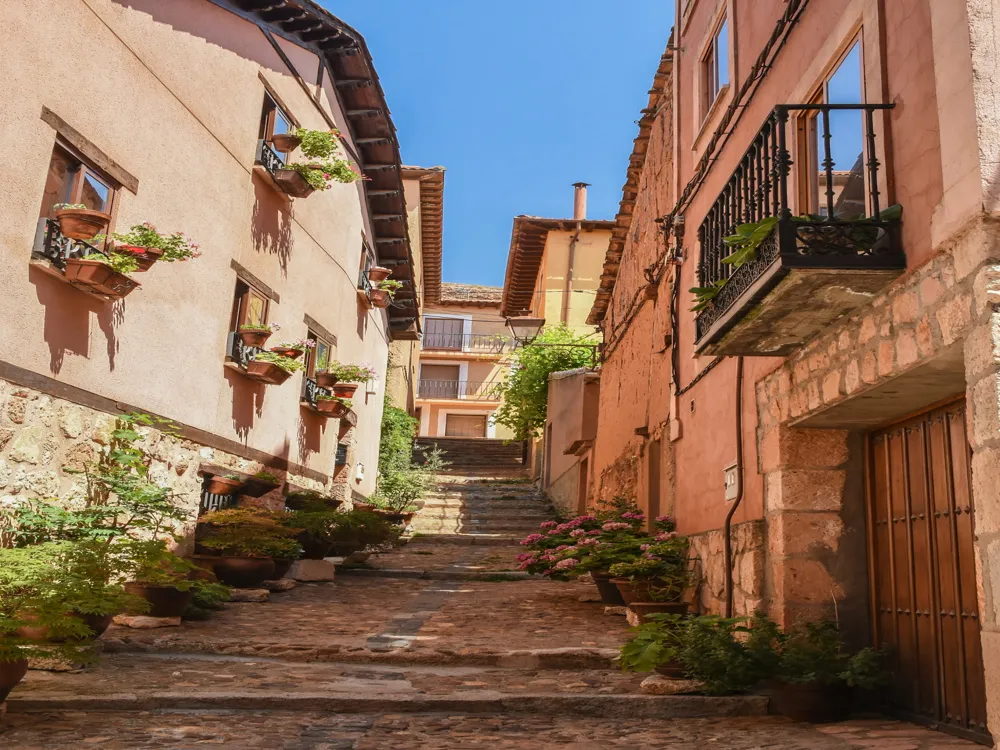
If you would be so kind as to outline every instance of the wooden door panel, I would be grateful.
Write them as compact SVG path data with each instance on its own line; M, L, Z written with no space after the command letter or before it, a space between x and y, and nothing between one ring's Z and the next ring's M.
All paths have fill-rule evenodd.
M985 724L985 694L975 569L973 508L970 486L970 451L966 436L964 402L955 402L871 435L869 469L869 504L873 625L876 641L892 652L894 678L889 700L901 713L982 741L988 740Z

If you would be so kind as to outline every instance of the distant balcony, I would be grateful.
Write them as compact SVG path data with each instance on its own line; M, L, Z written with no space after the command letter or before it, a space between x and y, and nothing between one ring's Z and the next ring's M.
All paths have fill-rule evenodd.
M880 165L876 157L873 113L893 105L833 105L778 105L769 116L699 228L700 257L698 287L718 287L718 291L696 318L696 351L701 354L759 356L785 356L808 342L836 319L866 303L906 269L906 257L900 245L899 207L884 212L879 190ZM791 161L787 142L789 130L802 140L812 126L815 169L797 171L800 203L811 200L805 193L812 179L812 202L820 204L816 216L793 216L789 200ZM744 224L754 224L773 217L776 221L749 261L735 268L731 261L734 250L725 240ZM834 142L831 118L853 118L850 145ZM850 170L844 170L844 156L860 152Z
M424 334L422 342L422 349L429 350L471 353L475 354L500 355L511 346L511 339L501 334L472 334L440 332L429 332Z
M419 381L417 397L425 399L442 399L472 401L496 401L500 399L497 394L498 382L480 382L449 380L423 380Z
M115 272L107 265L98 266L101 272L98 278L87 279L74 273L72 267L76 262L91 263L86 257L98 255L107 257L108 253L96 242L88 242L67 237L60 232L59 221L42 217L39 221L30 263L36 268L102 300L120 300L141 285L125 274Z

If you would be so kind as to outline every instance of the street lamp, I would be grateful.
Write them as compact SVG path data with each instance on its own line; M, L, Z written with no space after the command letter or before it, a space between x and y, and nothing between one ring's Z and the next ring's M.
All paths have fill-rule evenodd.
M522 345L526 345L532 343L539 334L545 323L544 318L539 318L527 316L507 318L507 324L515 340Z

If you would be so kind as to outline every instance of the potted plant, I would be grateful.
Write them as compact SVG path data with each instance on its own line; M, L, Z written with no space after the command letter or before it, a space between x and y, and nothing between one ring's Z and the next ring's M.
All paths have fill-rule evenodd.
M146 222L141 224L133 225L127 233L116 233L112 235L115 241L114 252L125 255L131 255L137 260L137 271L148 271L157 260L167 262L184 261L201 256L198 244L187 239L181 231L168 235L160 234L152 223Z
M688 603L682 601L682 597L691 584L692 575L688 558L688 539L673 532L671 520L669 520L670 531L663 531L651 541L640 545L639 554L631 560L615 563L608 570L612 577L610 581L617 587L627 605L642 616L654 612L666 612L682 614L687 611ZM657 526L665 525L658 521Z
M316 396L316 408L319 413L333 418L340 419L347 416L353 405L352 401L335 395L331 396L320 394Z
M148 605L146 614L152 617L163 618L181 617L191 600L196 577L200 568L195 564L168 551L164 542L148 542L132 581L125 584L125 591L147 601Z
M339 148L338 132L334 130L328 131L318 131L299 128L294 135L305 161L288 163L274 173L274 180L292 197L306 197L316 190L324 190L329 188L331 182L349 183L363 178L347 160L337 155ZM285 147L294 141L291 139L283 139Z
M317 364L317 384L326 388L332 388L337 396L344 398L352 398L360 383L374 379L377 375L376 371L371 366L346 364L334 361L330 362L325 360Z
M686 676L685 667L679 660L679 655L684 643L683 635L689 618L673 614L657 614L651 616L644 622L632 629L633 636L620 649L620 666L624 671L647 672L653 671L673 679L682 679Z
M221 554L212 562L215 573L223 583L238 587L255 587L263 581L278 577L277 568L281 560L282 575L302 551L296 539L301 530L290 525L291 514L252 507L238 507L207 513L199 519L196 537L199 547Z
M225 475L213 475L209 477L205 485L205 491L210 494L221 495L232 495L244 486L245 481L240 475L234 474L227 474Z
M855 688L874 689L885 683L887 676L883 667L881 655L872 648L865 648L852 654L846 650L837 624L829 619L816 622L801 621L785 633L776 635L778 658L771 693L776 710L793 720L814 723L828 723L846 720L851 712Z
M300 357L305 351L313 349L316 345L315 339L301 339L290 342L284 342L270 348L270 351L292 359Z
M375 284L369 294L372 303L375 307L384 309L389 307L391 301L399 290L403 286L402 282L391 279L385 279Z
M386 279L391 275L392 271L391 269L379 266L374 266L368 269L368 280L374 285Z
M409 524L419 507L396 498L391 499L377 495L371 498L371 503L365 505L365 509L380 516L392 524L405 526ZM355 508L360 504L355 502Z
M290 510L335 510L343 504L342 499L313 490L294 490L286 495L285 501L286 507Z
M76 204L58 203L53 206L54 211L53 218L58 222L60 233L66 237L79 240L90 240L106 229L111 219L110 213L89 209L83 204Z
M332 551L334 544L334 531L337 526L339 518L343 515L329 508L313 506L305 510L292 511L289 524L300 529L298 540L302 549L302 558L307 559L317 560L327 557Z
M71 257L66 259L65 274L67 280L100 294L113 298L123 298L141 285L126 275L138 269L138 264L134 257L117 253L106 254L95 252L82 257Z
M272 135L271 142L274 148L281 153L289 153L295 150L301 143L301 138L295 133L289 132L287 133L276 133Z
M300 361L271 352L262 352L255 354L253 359L248 362L246 374L252 379L268 384L279 385L283 383L295 372L303 369L304 365Z
M281 329L277 323L271 324L244 324L239 326L238 333L244 345L250 347L263 347L271 334Z

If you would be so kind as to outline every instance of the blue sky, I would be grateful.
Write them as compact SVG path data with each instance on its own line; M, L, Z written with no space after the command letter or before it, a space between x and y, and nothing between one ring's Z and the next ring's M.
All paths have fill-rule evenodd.
M572 215L572 182L591 182L588 213L591 218L614 218L639 117L672 25L673 0L510 0L500 3L474 0L320 0L324 6L365 35L397 127L404 164L446 167L443 276L446 281L502 285L513 217L519 214L564 217Z

